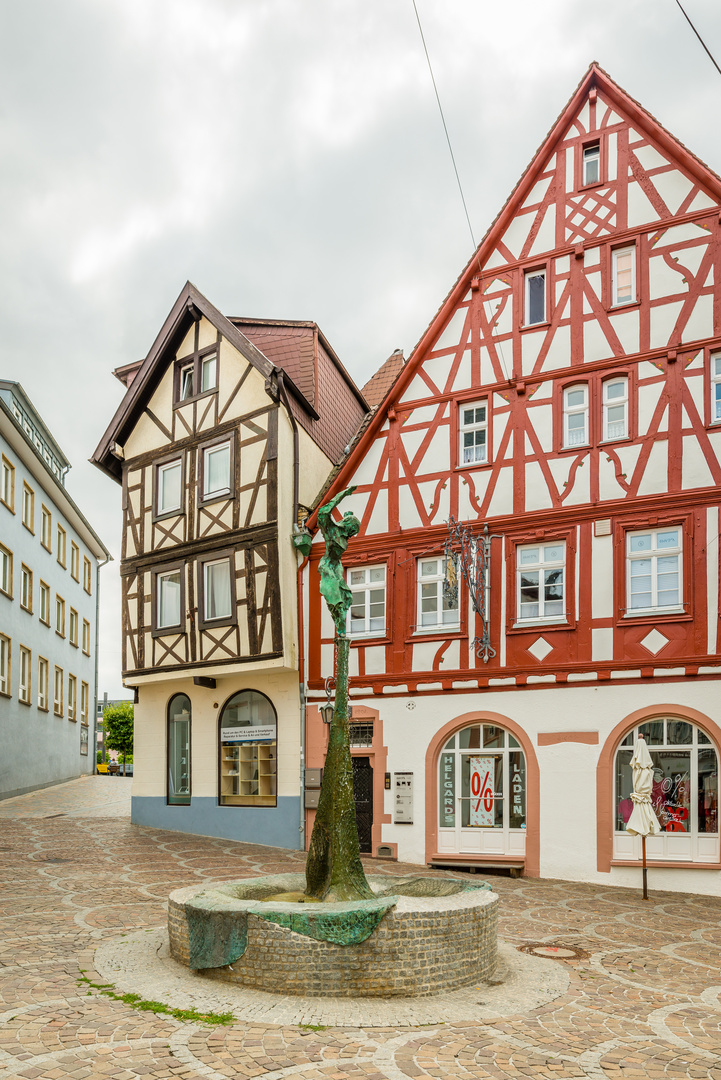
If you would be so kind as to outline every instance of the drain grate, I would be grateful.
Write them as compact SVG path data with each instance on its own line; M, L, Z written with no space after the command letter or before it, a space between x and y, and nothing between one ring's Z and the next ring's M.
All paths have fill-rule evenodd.
M538 943L529 943L517 947L518 951L545 958L563 960L575 960L586 959L590 956L588 952L578 947L559 943L548 943L540 942Z

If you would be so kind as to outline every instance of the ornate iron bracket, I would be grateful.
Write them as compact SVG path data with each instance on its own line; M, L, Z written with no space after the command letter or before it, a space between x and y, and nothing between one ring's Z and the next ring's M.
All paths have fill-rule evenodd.
M475 637L472 643L478 657L485 663L497 655L490 639L490 622L488 612L491 539L502 538L497 534L490 535L486 524L481 536L474 536L470 527L457 522L452 515L447 522L449 535L444 546L446 565L446 578L444 582L444 595L448 603L457 603L458 593L458 569L469 591L473 609L480 619L482 631L480 637Z

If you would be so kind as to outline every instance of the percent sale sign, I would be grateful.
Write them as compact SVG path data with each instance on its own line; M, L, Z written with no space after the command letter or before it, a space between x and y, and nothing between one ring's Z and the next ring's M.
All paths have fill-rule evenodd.
M470 808L470 826L492 827L494 823L494 782L495 758L488 756L470 756L470 785L471 789Z

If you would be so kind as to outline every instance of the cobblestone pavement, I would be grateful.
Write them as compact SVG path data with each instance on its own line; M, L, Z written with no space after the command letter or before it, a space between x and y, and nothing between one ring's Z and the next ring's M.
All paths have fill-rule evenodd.
M534 942L581 947L589 958L565 962L571 975L568 993L531 1013L493 1017L483 1024L449 1024L407 1029L322 1029L239 1024L215 1026L155 1014L107 997L94 987L93 951L102 940L164 925L167 892L207 876L216 879L297 870L302 864L302 854L132 827L128 818L128 785L113 777L96 777L0 803L0 1080L56 1080L90 1078L260 1078L274 1080L395 1080L530 1077L546 1080L627 1080L687 1078L721 1080L721 904L713 898L658 893L645 905L634 891L547 881L491 879L502 900L501 933L513 945ZM408 867L385 866L384 870L407 873Z

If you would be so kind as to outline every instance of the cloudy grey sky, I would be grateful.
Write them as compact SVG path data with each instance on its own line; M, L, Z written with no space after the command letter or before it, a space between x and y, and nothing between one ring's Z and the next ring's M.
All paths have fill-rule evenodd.
M119 553L120 489L86 462L122 396L111 369L145 355L184 282L190 278L225 314L316 320L360 385L396 346L409 352L472 252L418 31L411 0L23 0L0 10L0 317L3 326L0 377L19 379L73 464L67 487L115 556ZM476 236L479 240L593 59L710 166L721 173L721 80L672 0L417 0ZM118 561L103 570L100 690L120 695ZM721 64L721 6L717 0L684 0L685 7Z

